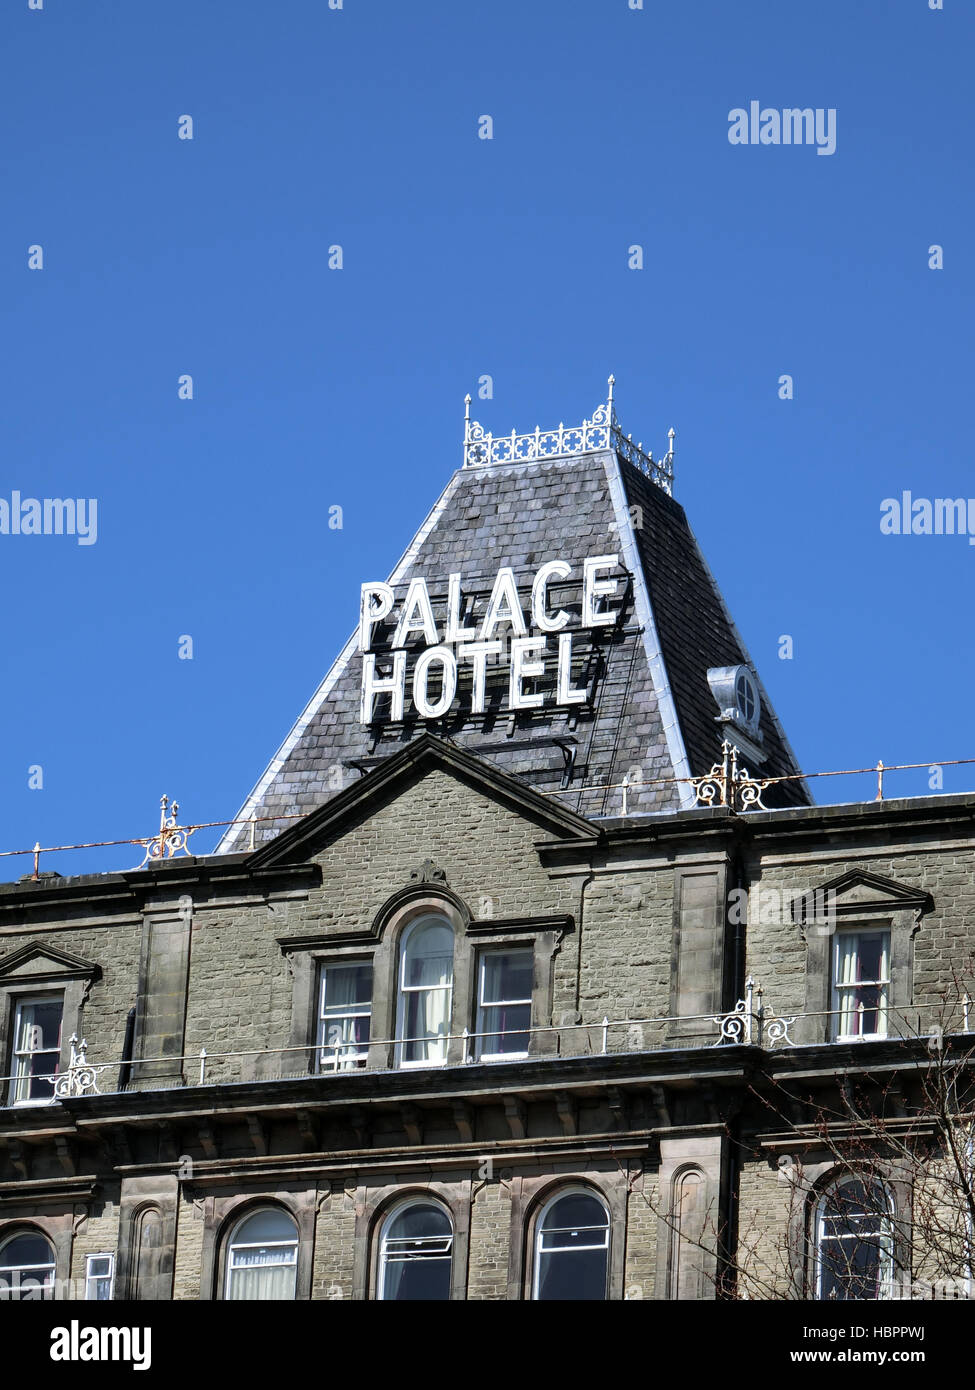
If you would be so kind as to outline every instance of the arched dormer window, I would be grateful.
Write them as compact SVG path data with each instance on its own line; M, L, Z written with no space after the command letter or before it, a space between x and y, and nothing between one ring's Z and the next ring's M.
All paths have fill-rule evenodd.
M225 1298L229 1300L290 1300L295 1298L298 1248L298 1231L293 1217L282 1208L269 1206L250 1211L233 1227L228 1240L226 1259Z
M535 1224L532 1299L541 1301L556 1300L598 1301L607 1299L610 1217L606 1204L588 1188L561 1189L542 1208Z
M870 1300L891 1297L894 1259L893 1202L888 1188L880 1179L868 1174L854 1174L842 1178L830 1185L817 1201L813 1217L814 1273L813 1297L822 1300Z
M441 1301L450 1299L453 1246L453 1226L449 1215L439 1204L426 1200L408 1200L393 1208L380 1225L377 1298L386 1301Z
M55 1254L52 1244L38 1230L21 1230L0 1243L0 1301L20 1301L42 1299L49 1300L54 1298Z
M412 922L402 936L399 949L397 1037L401 1040L398 1049L400 1066L442 1065L447 1059L447 1039L450 1032L453 987L454 932L448 918L437 914L427 914Z

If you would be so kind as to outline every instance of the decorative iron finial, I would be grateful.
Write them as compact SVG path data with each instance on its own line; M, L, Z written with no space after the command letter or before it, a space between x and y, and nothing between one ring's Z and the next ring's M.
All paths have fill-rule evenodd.
M152 860L171 858L180 852L189 857L190 853L187 847L187 841L190 835L195 833L195 828L185 828L178 825L179 804L174 801L170 804L168 796L164 794L160 799L160 826L157 835L149 839L132 842L146 847L146 854L138 868L142 868Z
M705 806L726 806L737 812L752 809L766 810L761 800L762 792L771 784L769 780L753 779L745 766L738 767L738 748L725 740L721 744L722 761L713 765L711 771L704 776L692 779L696 803Z
M615 377L612 373L608 379L608 403L610 414L612 413L614 398L614 391Z
M674 454L674 448L675 430L672 426L668 432L668 440L669 444L667 457L672 459Z
M715 1046L727 1044L740 1045L756 1045L771 1050L779 1042L791 1047L795 1045L788 1031L796 1023L796 1017L785 1018L777 1015L774 1011L765 1007L763 990L750 975L745 983L744 997L737 1002L733 1010L727 1014L712 1017L712 1021L719 1026L720 1034Z
M53 1078L53 1089L54 1097L59 1100L89 1094L99 1094L97 1078L100 1073L108 1069L109 1064L92 1065L87 1062L87 1042L83 1039L79 1042L77 1034L73 1033L70 1039L70 1058L67 1070Z

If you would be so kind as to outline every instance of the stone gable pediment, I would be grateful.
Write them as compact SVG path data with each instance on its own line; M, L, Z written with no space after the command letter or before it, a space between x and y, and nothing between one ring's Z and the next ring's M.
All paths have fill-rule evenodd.
M50 981L86 978L95 980L102 972L97 964L53 946L36 943L31 943L0 957L0 983L8 984L20 980Z
M852 870L817 887L815 891L830 899L836 911L857 911L863 909L912 910L924 909L931 904L930 893L913 886L859 869Z
M342 836L348 828L372 817L381 818L392 801L402 800L407 813L412 790L422 779L434 774L446 776L454 784L462 784L533 826L534 830L563 839L589 839L598 832L592 823L465 750L426 733L401 752L391 756L320 808L254 852L249 862L254 869L263 869L276 864L293 863L313 857L320 848ZM421 827L415 826L410 834L418 834Z

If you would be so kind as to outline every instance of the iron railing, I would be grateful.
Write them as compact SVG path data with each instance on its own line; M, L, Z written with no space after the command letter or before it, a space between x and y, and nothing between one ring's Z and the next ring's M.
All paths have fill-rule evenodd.
M80 1096L259 1080L279 1080L317 1074L334 1076L364 1071L440 1069L477 1063L493 1066L509 1061L542 1062L557 1057L659 1052L736 1045L757 1047L767 1051L801 1046L882 1041L933 1040L971 1033L971 1005L967 995L941 1014L938 1022L924 1029L917 1006L900 1011L887 1004L872 1008L860 1002L855 1009L808 1011L782 1016L766 1006L762 988L749 977L742 998L726 1013L593 1021L580 1023L476 1031L350 1041L225 1050L200 1049L180 1056L141 1057L115 1062L89 1062L86 1042L72 1035L68 1066L59 1072L34 1074L29 1080L51 1085L51 1097L19 1101L15 1094L27 1079L22 1072L0 1077L0 1108L25 1108ZM484 1056L479 1041L498 1038L529 1039L528 1049ZM256 1059L282 1059L275 1073L257 1076ZM403 1060L410 1045L424 1045L432 1051L422 1060ZM145 1069L164 1064L169 1070L167 1076L146 1075ZM305 1064L289 1071L286 1059L293 1056ZM240 1062L247 1057L255 1060L248 1075ZM554 1046L546 1050L534 1040L553 1040ZM797 1027L805 1027L805 1041L794 1036ZM864 1024L868 1017L877 1027L868 1032ZM114 1070L115 1085L105 1085ZM856 1026L841 1030L853 1018Z

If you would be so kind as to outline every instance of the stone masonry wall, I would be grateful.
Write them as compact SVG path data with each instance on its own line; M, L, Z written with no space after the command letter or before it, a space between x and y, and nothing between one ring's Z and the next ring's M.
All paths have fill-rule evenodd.
M894 854L852 853L847 858L816 861L814 856L792 864L752 865L753 884L764 891L774 890L785 903L790 894L803 894L855 868L931 894L934 909L924 914L913 942L913 1001L928 1021L938 1011L942 990L953 991L953 971L967 974L970 983L975 942L975 853L970 847L912 848ZM747 931L747 971L765 988L766 1003L780 1014L801 1012L805 1006L807 948L798 926L788 919L788 909L778 921L763 921L752 912Z
M53 947L101 966L102 975L92 986L81 1013L81 1029L89 1044L89 1056L92 1061L114 1062L121 1058L128 1010L136 1005L142 935L141 919L135 924L131 919L99 927L58 930L24 931L0 936L0 959L28 944ZM41 985L38 992L49 990L57 986ZM112 1085L116 1077L113 1071L110 1075Z
M739 1230L738 1261L740 1268L739 1297L762 1301L795 1297L791 1290L789 1251L789 1221L792 1187L784 1174L763 1155L742 1163L739 1184Z
M75 1297L83 1299L85 1295L86 1260L88 1255L103 1254L114 1254L117 1248L119 1229L119 1209L117 1201L110 1196L103 1196L92 1201L86 1219L80 1223L72 1246L71 1267L71 1278L75 1283Z

